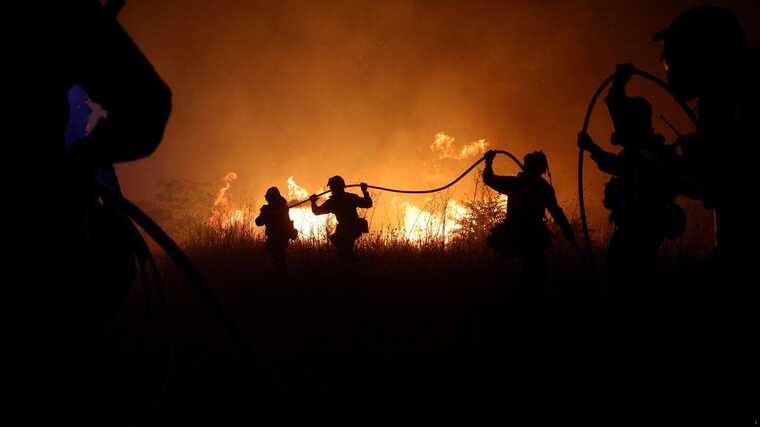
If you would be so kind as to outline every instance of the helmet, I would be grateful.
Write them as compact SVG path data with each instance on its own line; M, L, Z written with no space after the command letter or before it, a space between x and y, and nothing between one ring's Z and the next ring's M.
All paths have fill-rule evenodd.
M697 97L715 83L729 78L738 65L736 61L741 57L748 44L745 34L735 14L730 10L713 6L701 6L687 11L680 15L669 27L655 35L655 41L664 41L661 58L668 73L668 81L679 99L687 101Z
M270 187L267 191L265 195L265 199L270 203L277 200L281 199L282 197L277 187Z
M547 171L548 167L548 161L546 155L541 151L535 151L537 152L528 153L524 158L524 165L525 169L529 174L538 175L543 175Z
M328 179L328 186L331 190L340 189L340 190L344 189L346 185L344 180L342 177L338 176L334 176Z
M644 97L630 97L621 105L617 114L613 116L613 122L615 127L615 131L612 136L611 141L612 145L627 145L626 139L634 138L639 139L651 135L653 131L652 122L652 115L653 111L650 103Z
M743 47L746 43L746 36L736 15L729 9L709 5L692 8L683 13L667 28L655 34L655 41L661 41L670 42L679 47L690 45L699 49L710 48L722 48Z

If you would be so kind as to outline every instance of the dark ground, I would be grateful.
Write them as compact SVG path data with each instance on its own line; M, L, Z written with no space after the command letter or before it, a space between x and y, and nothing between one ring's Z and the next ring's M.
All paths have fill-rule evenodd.
M521 297L514 263L459 253L408 251L392 263L395 251L368 252L359 266L342 268L322 249L310 252L296 251L292 259L295 271L285 278L275 277L257 247L226 251L222 260L215 251L197 249L191 255L244 333L253 354L245 354L187 282L168 264L162 263L166 278L161 284L151 283L149 311L143 288L137 285L107 333L106 372L112 373L107 382L123 395L113 410L138 424L149 422L209 421L226 425L222 420L253 420L264 414L301 417L299 408L315 406L323 413L342 413L356 403L390 411L409 405L418 410L430 401L440 411L463 409L473 403L485 410L524 411L524 404L543 406L551 414L556 402L602 417L598 407L613 408L641 401L646 414L690 392L703 397L731 378L723 374L738 366L724 366L733 336L747 330L726 330L725 311L717 301L705 306L705 292L694 279L702 273L664 273L659 284L653 284L643 300L624 304L602 295L586 270L578 268L576 259L556 248L543 300L536 302ZM168 303L161 307L156 292L160 285Z

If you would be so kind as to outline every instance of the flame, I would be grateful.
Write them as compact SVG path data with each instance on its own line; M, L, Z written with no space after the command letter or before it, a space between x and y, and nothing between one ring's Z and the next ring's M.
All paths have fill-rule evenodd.
M297 208L290 210L290 217L301 239L312 239L325 237L335 226L335 220L333 215L317 216L313 215L310 208Z
M255 219L255 211L249 208L234 208L228 194L233 182L237 179L238 175L233 171L223 177L224 185L218 192L212 210L212 214L207 223L209 227L225 230L236 227L252 232L256 230ZM309 204L305 204L289 211L289 216L299 234L299 238L307 239L324 237L336 225L334 215L324 216L313 216ZM305 188L301 187L294 181L293 177L289 177L287 181L288 187L288 198L291 203L308 199L310 194Z
M405 202L401 205L403 212L403 229L405 237L409 240L414 242L418 242L442 239L445 242L449 242L454 236L456 232L462 228L460 222L471 213L469 209L461 203L451 198L447 203L443 212L432 212L421 209L409 203Z
M229 206L229 201L226 195L227 191L231 188L232 183L237 179L237 174L234 172L228 172L223 179L225 186L220 189L218 193L214 203L214 207L225 206Z
M288 189L288 199L291 201L301 201L309 198L310 194L307 190L299 186L294 180L292 176L287 179Z
M227 193L238 176L236 172L228 172L223 179L224 185L218 192L212 210L212 214L207 223L210 227L224 229L228 229L234 227L246 227L250 229L253 227L253 213L250 208L237 209L233 209Z
M486 151L489 144L487 140L481 139L465 144L458 148L455 143L456 139L443 132L438 132L435 136L433 142L430 147L431 151L438 154L439 160L447 159L461 160L482 155Z
M305 204L290 210L290 217L301 239L308 239L324 237L335 225L335 219L333 215L317 216L313 215L311 211L310 204ZM288 179L288 199L292 202L299 202L308 199L310 194L306 189L298 185L291 175Z

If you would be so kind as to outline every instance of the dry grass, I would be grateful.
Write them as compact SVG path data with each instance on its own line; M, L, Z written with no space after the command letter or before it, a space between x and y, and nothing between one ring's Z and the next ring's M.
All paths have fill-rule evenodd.
M289 274L276 274L264 252L262 234L243 227L214 229L201 222L185 230L182 245L243 331L267 372L275 374L289 404L293 399L309 401L320 395L341 396L433 396L437 394L449 396L520 394L546 377L569 376L568 383L586 382L595 373L602 379L612 367L640 365L599 358L615 338L628 347L632 342L622 327L600 314L599 289L587 264L583 263L574 248L556 235L548 252L548 274L542 306L522 306L515 293L520 285L519 262L498 258L483 242L495 214L492 200L475 197L468 202L481 218L471 218L460 234L446 240L434 229L420 241L409 241L398 226L377 229L358 241L359 265L341 265L324 236L293 242L288 250ZM137 287L115 328L125 380L124 392L132 402L136 396L155 396L155 378L161 378L168 341L173 353L169 389L160 396L161 410L194 422L199 414L249 418L257 379L251 376L249 360L241 359L218 321L173 264L159 255L164 282L150 285L165 292L169 304L154 311L163 321L159 329L146 316L143 291ZM663 247L663 269L672 277L698 263L704 251L708 220L692 224L686 236ZM596 257L602 264L604 248L604 235L596 233ZM640 314L634 315L638 330L642 327ZM649 334L641 348L652 340Z

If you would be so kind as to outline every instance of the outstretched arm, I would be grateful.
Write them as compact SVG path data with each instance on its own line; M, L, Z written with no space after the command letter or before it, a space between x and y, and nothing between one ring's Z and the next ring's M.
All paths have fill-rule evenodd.
M594 160L600 170L611 175L620 175L622 166L618 158L614 153L607 152L597 145L587 133L581 132L578 136L578 146L591 154L591 158Z
M310 198L312 214L317 215L324 215L330 213L329 204L329 200L320 206L316 204L318 199L316 195L312 195Z
M553 189L550 188L547 209L550 213L554 221L561 229L565 238L571 243L575 243L575 237L574 232L564 212L557 202L556 195Z
M358 200L357 206L360 208L365 208L367 209L372 207L373 203L370 195L367 188L367 184L365 183L361 183L361 188L363 195L363 197Z

